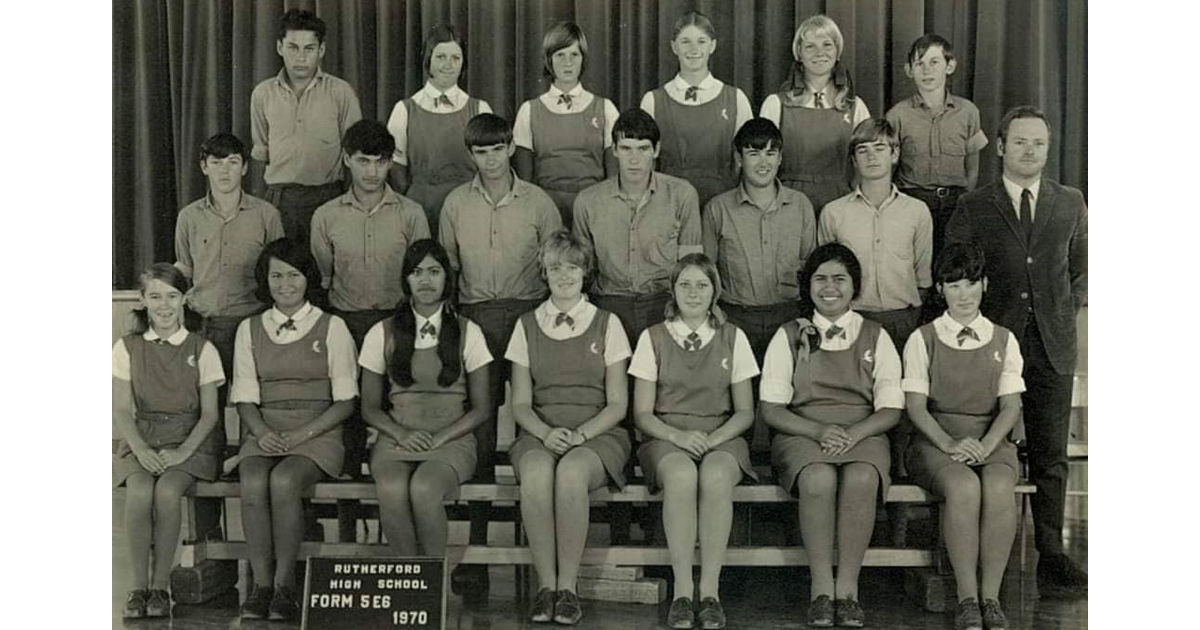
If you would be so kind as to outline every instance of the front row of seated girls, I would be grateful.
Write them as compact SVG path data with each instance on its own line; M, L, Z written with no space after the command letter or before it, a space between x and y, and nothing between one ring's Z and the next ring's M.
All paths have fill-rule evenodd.
M773 430L772 459L780 484L799 496L799 521L812 576L807 622L814 627L865 625L856 587L879 499L887 494L891 456L886 435L905 407L920 433L905 455L918 484L946 500L943 531L958 586L957 629L1006 628L997 597L1015 531L1016 450L1007 437L1019 416L1022 361L1015 337L978 313L985 284L982 253L971 245L951 244L940 259L934 281L949 306L944 315L914 332L905 346L903 380L899 354L884 329L851 310L862 281L860 264L847 247L832 242L815 249L801 273L800 315L774 335L763 362L761 396L764 417ZM521 431L509 454L521 486L521 512L540 585L529 612L531 621L574 625L583 615L575 587L589 523L589 491L608 485L621 487L633 444L621 422L628 408L628 375L634 377L634 420L644 439L637 453L649 486L664 493L663 518L676 585L666 624L673 628L725 628L718 584L731 525L733 487L755 477L744 437L754 414L750 380L759 373L747 338L716 306L721 286L715 266L702 253L684 256L675 266L665 321L642 332L633 355L618 317L591 304L581 292L595 260L587 243L564 231L547 239L538 255L551 297L518 321L505 355L513 364L513 412ZM238 327L232 396L246 429L238 456L245 530L255 582L241 616L287 620L297 613L294 568L303 531L301 491L338 471L342 455L340 429L356 394L354 348L343 322L308 302L317 269L303 244L283 240L266 247L255 270L273 306ZM408 249L403 268L405 302L367 334L361 361L364 417L379 432L370 463L378 488L382 531L398 555L445 554L447 529L443 499L476 472L474 429L489 419L487 366L492 360L478 327L453 309L454 281L446 251L433 240L421 240ZM186 280L168 265L155 265L142 276L140 327L114 345L114 419L126 439L113 480L128 485L126 516L135 585L126 605L127 617L168 614L166 584L179 530L179 497L198 479L215 480L220 468L217 453L206 446L216 433L216 387L224 378L211 346L184 327ZM692 564L698 537L700 550L699 606L693 607ZM151 537L156 551L153 575L147 576Z

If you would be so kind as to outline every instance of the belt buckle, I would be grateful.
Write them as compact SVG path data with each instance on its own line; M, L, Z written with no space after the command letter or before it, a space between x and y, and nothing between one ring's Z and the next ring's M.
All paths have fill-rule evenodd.
M946 187L937 187L935 190L937 198L945 198L951 196L952 192L950 188Z

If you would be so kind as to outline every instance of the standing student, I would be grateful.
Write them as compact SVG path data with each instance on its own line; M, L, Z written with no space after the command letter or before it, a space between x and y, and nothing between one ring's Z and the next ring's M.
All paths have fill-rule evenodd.
M307 244L312 214L320 205L344 192L340 141L347 128L362 118L359 101L353 89L346 81L322 71L319 65L325 53L326 24L309 10L290 9L281 17L276 48L285 65L278 75L257 84L251 95L250 110L253 145L251 179L257 192L260 181L265 185L265 199L280 210L286 235Z
M598 306L619 316L629 338L636 338L649 326L662 321L665 307L669 299L670 276L677 260L688 254L701 252L701 230L696 189L685 180L655 171L655 160L659 153L660 132L655 120L642 109L630 109L621 114L613 128L614 149L619 167L616 175L581 192L575 201L573 232L594 251L597 274L590 293Z
M617 170L611 148L611 130L619 114L615 106L609 99L592 94L582 86L581 77L586 67L588 51L587 40L579 26L573 22L559 22L548 30L543 39L544 74L553 83L545 94L521 104L514 123L515 167L519 176L542 187L557 204L564 226L570 229L574 199L580 190L603 180Z
M189 282L180 270L166 263L157 263L141 274L140 308L134 311L136 322L133 331L113 344L112 414L123 439L113 471L114 487L126 485L125 528L128 539L133 588L127 596L123 612L124 618L165 617L171 613L170 575L181 524L181 497L199 479L213 481L220 472L223 435L214 431L220 417L216 390L226 381L215 346L186 328L198 323L184 304Z
M978 179L979 153L989 142L982 130L978 108L970 100L951 94L947 86L947 78L956 70L957 62L950 42L936 33L927 33L912 43L904 71L915 83L918 92L894 105L885 115L899 136L901 147L897 185L905 193L924 202L931 212L933 223L933 248L935 262L945 242L945 228L962 194L975 188Z
M845 42L837 24L824 15L814 15L802 22L795 34L792 46L795 63L788 78L782 85L779 93L766 96L759 114L780 126L784 139L784 158L781 177L784 184L802 191L812 202L819 218L825 204L849 192L845 162L851 134L858 124L870 117L869 109L855 93L851 76L840 60Z
M305 242L285 238L267 245L254 269L261 297L273 304L265 313L244 320L237 331L231 401L235 404L245 431L237 459L242 501L242 519L254 583L239 612L243 619L294 619L300 610L295 583L295 566L304 531L301 496L305 489L323 479L341 474L343 453L341 424L353 411L358 389L354 343L343 321L310 303L320 283L320 274Z
M666 620L670 628L691 628L698 622L705 629L725 628L726 620L717 587L732 524L732 490L744 477L758 479L751 466L748 442L741 436L751 427L754 417L753 393L750 379L760 372L745 334L725 318L717 302L722 288L716 266L703 254L694 253L679 260L672 275L672 301L667 304L666 320L642 332L628 372L635 377L634 416L637 427L647 439L637 451L649 488L663 490L663 519L674 576L674 596ZM698 533L701 559L698 612L693 609L692 564Z
M979 307L987 288L984 253L974 245L954 242L945 249L936 269L937 292L945 299L946 312L913 333L905 345L903 389L906 393L908 414L919 433L907 451L908 468L917 484L945 500L941 529L957 586L956 630L1002 630L1008 626L998 598L1016 530L1017 514L1013 492L1019 472L1016 447L1008 438L1020 415L1024 383L1021 376L1023 361L1014 334L980 314Z
M394 140L383 124L373 120L363 120L352 125L343 138L343 160L351 175L351 186L347 192L323 205L314 213L311 232L311 250L321 274L321 288L328 290L331 312L344 320L357 349L361 349L365 335L379 321L391 315L404 294L402 267L406 251L411 243L431 236L425 214L415 202L396 193L387 185L387 175L395 147ZM343 472L358 477L366 457L366 427L357 412L343 424L346 452Z
M471 180L474 170L471 159L461 142L466 124L478 114L493 112L486 101L469 96L458 84L466 68L465 41L453 26L439 25L431 28L425 37L422 68L426 81L422 89L394 106L386 126L395 139L394 167L390 171L391 186L423 207L430 227L436 237L440 224L439 216L445 199L454 188Z
M702 213L702 239L705 253L715 262L722 282L720 293L722 311L748 338L756 360L761 361L770 340L781 324L799 316L797 275L816 245L816 224L812 204L804 194L782 184L777 177L781 160L782 137L777 125L764 118L755 118L743 125L734 137L735 160L741 173L740 185L711 200Z
M1064 554L1062 539L1068 470L1067 449L1074 366L1077 357L1076 316L1087 299L1087 206L1081 191L1043 177L1050 141L1050 128L1043 112L1031 106L1021 106L1008 111L1000 123L997 149L1004 165L1001 178L963 196L947 228L947 241L973 242L985 251L989 289L983 300L982 312L1017 336L1024 360L1023 378L1027 387L1022 399L1024 422L1029 448L1029 477L1038 487L1032 500L1036 547L1038 551L1037 579L1040 596L1081 598L1087 595L1087 574Z
M679 72L672 80L642 96L640 107L656 119L661 130L662 141L659 170L687 180L696 188L701 208L713 197L736 185L736 173L730 148L735 132L753 115L749 101L741 89L716 79L709 70L709 57L716 51L717 41L715 28L707 16L693 11L682 16L675 23L670 45L679 62Z
M785 324L771 341L764 363L760 397L766 422L778 432L772 443L772 459L781 486L798 495L801 536L809 559L812 581L807 621L813 627L862 627L866 616L858 600L858 577L872 532L878 497L886 497L891 478L887 431L898 423L905 399L900 387L901 362L892 341L883 326L858 314L850 306L862 287L863 274L854 253L842 244L828 243L814 250L801 275L803 317ZM835 548L837 560L836 581L833 570Z
M368 333L361 352L363 417L380 433L371 454L370 466L379 497L380 523L392 551L398 556L441 556L446 553L447 521L443 500L474 475L478 456L474 429L490 419L487 364L493 361L478 325L457 314L452 304L454 281L448 256L437 242L427 238L414 242L405 255L400 276L406 300L396 306L394 315L375 324ZM385 396L391 405L384 407Z
M618 426L628 409L628 384L625 372L631 349L616 316L591 304L582 293L584 278L592 272L593 255L587 242L563 230L546 239L539 253L540 268L550 289L550 298L520 317L514 328L505 356L512 363L513 414L521 431L509 454L520 484L520 510L540 585L530 610L531 621L575 625L583 615L575 587L589 523L589 491L611 483L619 487L625 486L624 467L632 449L628 433Z

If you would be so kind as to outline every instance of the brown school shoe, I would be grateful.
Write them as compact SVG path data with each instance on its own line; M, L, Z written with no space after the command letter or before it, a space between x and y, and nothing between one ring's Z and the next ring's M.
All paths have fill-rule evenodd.
M269 607L273 593L273 588L269 586L254 586L251 590L247 598L240 608L240 617L243 619L266 619L269 614Z
M1006 617L1003 612L998 601L994 599L985 599L981 607L982 617L983 624L986 630L1007 630L1008 624Z
M955 618L955 630L983 630L983 623L981 611L976 598L968 598L958 602Z
M535 596L530 609L530 618L532 622L539 623L547 623L551 621L553 616L555 604L555 592L549 588L541 588Z
M171 601L169 593L164 590L154 589L149 591L149 596L146 601L145 612L145 617L166 617L170 615L171 609Z
M149 591L144 589L135 589L128 591L127 598L123 611L123 618L128 619L136 619L146 617L146 606L149 595Z
M832 598L828 595L819 595L817 598L811 601L807 613L807 625L810 627L832 627L834 623L834 608Z
M294 588L284 585L277 585L274 590L274 594L270 601L269 608L269 620L294 620L299 614L299 603Z
M835 624L841 627L862 628L865 624L865 613L858 601L852 598L837 599L834 603L835 617Z
M558 592L558 598L554 606L554 621L559 624L566 625L574 625L578 623L582 616L582 612L580 602L576 593L569 590L563 589Z
M700 626L703 630L720 630L726 628L726 617L721 604L719 600L713 597L703 597L700 603L699 610L696 617L699 622Z

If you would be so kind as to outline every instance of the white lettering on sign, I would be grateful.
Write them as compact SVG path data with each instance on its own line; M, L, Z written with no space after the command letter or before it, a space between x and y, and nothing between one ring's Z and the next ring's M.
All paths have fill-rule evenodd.
M428 590L429 587L424 579L379 579L377 582L377 588L382 589L413 590Z
M362 586L361 580L341 579L330 580L330 589L354 590L360 590Z
M361 595L360 600L359 607L362 608L383 609L391 607L391 599L389 595Z
M327 594L313 594L310 599L310 608L352 608L354 605L352 595Z
M371 564L341 563L333 565L333 573L338 574L369 575L417 575L421 573L421 564Z
M393 611L392 616L392 621L394 625L426 625L428 622L428 613L424 610L413 610L411 611Z

